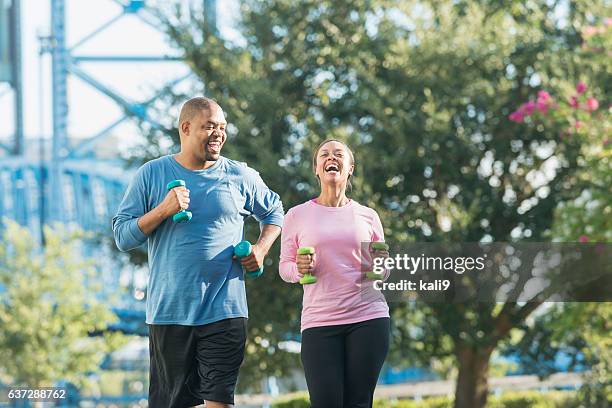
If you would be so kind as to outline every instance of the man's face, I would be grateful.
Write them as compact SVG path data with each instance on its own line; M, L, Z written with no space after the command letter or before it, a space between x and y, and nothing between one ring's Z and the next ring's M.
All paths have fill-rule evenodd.
M220 153L226 139L225 129L227 124L224 115L223 110L217 105L212 105L209 109L199 111L188 123L188 127L183 127L183 132L186 137L186 145L191 152L202 161L215 161L219 159Z

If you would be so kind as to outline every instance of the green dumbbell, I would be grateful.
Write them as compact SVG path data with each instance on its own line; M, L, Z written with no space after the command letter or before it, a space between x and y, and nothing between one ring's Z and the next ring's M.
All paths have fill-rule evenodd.
M311 274L310 273L306 273L299 281L299 283L303 285L308 284L313 284L317 282L317 278ZM315 252L315 248L313 247L300 247L297 252L298 255L313 255Z
M252 245L249 241L243 240L234 247L234 255L239 258L242 258L250 255L252 251ZM258 269L254 271L246 271L246 275L249 277L254 278L261 276L264 270L263 266Z
M192 216L191 212L186 210L182 210L177 213L173 215L172 220L176 223L184 222L191 220ZM184 180L177 180L172 181L168 183L166 187L168 191L176 187L183 186L187 186Z
M373 242L371 245L371 249L375 251L380 250L388 251L389 247L386 243L382 242ZM378 274L372 271L370 271L365 273L367 279L376 280L380 280L384 279L382 274Z

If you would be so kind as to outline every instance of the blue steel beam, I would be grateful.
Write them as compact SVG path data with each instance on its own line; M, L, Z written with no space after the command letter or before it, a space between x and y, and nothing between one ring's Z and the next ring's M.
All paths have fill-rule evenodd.
M68 55L65 45L65 5L64 0L51 0L52 37L53 36L52 56L53 124L53 132L52 151L50 167L50 213L51 220L61 219L63 212L63 199L60 181L61 176L60 161L66 147L67 135L67 117L68 113L67 94Z
M69 153L67 157L70 158L78 158L91 151L97 142L106 136L110 131L123 122L128 119L127 115L120 118L94 136L83 141L73 148ZM169 83L165 88L170 88L192 76L192 72L177 78ZM147 101L142 104L147 107L155 101L160 96L163 91L163 89L159 91L151 98Z
M77 48L81 46L92 38L99 34L109 27L118 20L126 14L122 12L117 15L101 25L90 33L86 35L76 43L70 47L69 52L73 52Z
M24 128L23 123L23 93L22 60L21 27L21 4L20 0L12 0L11 15L12 46L11 52L13 61L12 66L13 87L14 91L15 130L13 155L21 155L23 152Z
M131 0L127 2L129 3L123 5L124 9L127 13L136 13L142 9L145 5L145 1L143 0Z
M149 123L154 128L163 130L164 126L150 118L147 114L148 107L155 99L142 103L133 103L127 100L118 93L81 69L77 64L81 62L107 62L111 63L124 62L145 62L180 61L181 57L173 56L108 56L86 55L67 56L67 69L76 76L110 98L116 103L123 108L126 116L134 116ZM70 50L73 50L97 35L117 21L125 14L133 14L145 23L159 31L159 24L151 19L144 0L133 0L126 2L118 0L112 0L122 7L122 13L112 18L88 34L74 45ZM93 136L80 143L74 150L62 149L62 157L75 158L89 152L96 142L108 135L110 131L125 120L122 116ZM205 11L210 25L216 33L216 0L204 0ZM173 82L176 84L185 78L178 78ZM167 85L165 89L169 87L175 85ZM158 98L158 94L153 98Z
M183 57L162 55L157 56L153 55L149 56L145 55L139 56L118 56L88 55L81 55L79 56L72 56L72 61L76 63L85 62L109 62L113 63L120 62L118 63L129 62L163 62L182 61Z
M145 16L144 14L149 14L148 9L146 5L144 0L129 0L127 3L119 0L113 0L116 4L120 5L123 9L124 13L128 14L132 14L138 17L141 21L159 31L159 25L154 19L150 18L150 15Z
M124 115L108 126L102 130L97 133L97 134L82 141L76 146L69 151L67 158L75 158L80 157L87 153L92 151L96 143L103 138L107 136L109 132L119 125L127 120L128 116Z
M2 149L6 151L7 153L12 154L13 150L14 149L1 142L0 143L0 149Z
M131 112L133 104L129 102L112 89L96 79L77 66L71 65L69 68L71 73L93 87L94 88L107 96L120 106L126 111Z
M217 18L216 0L204 0L204 11L205 17L208 27L214 35L218 35L218 28L216 22Z
M71 222L78 221L83 228L89 231L108 231L110 217L115 211L130 177L130 172L123 169L118 161L92 167L90 160L65 160L61 163L59 183L61 192L65 197L64 210L55 220L62 222ZM41 163L20 157L4 158L0 163L0 218L5 216L29 227L33 232L37 232L40 226L40 216L50 216L43 207L45 202L49 201L50 192L43 189L44 180L49 172L50 162Z
M80 62L146 62L181 61L181 57L173 56L110 56L82 55L70 56L70 51L77 48L116 22L125 14L134 14L142 21L158 30L160 26L144 15L147 11L144 0L132 0L126 3L118 0L113 0L123 8L123 12L104 23L77 42L70 50L66 50L63 41L60 47L56 40L56 44L53 50L55 52L58 47L64 50L65 66L70 72L102 93L108 96L124 110L127 115L135 116L142 120L148 122L154 129L164 129L163 125L151 119L147 114L148 105L153 101L142 103L133 103L128 101L118 93L93 77L76 65ZM126 119L120 117L104 129L81 143L76 150L70 151L62 142L60 157L78 157L83 153L87 153L97 141L107 136L109 132ZM206 7L216 12L216 4L214 0L206 0ZM61 4L62 13L63 11L63 0L52 0L52 8L55 3ZM184 78L179 78L175 83L181 82ZM63 27L63 13L61 24ZM52 176L52 180L57 177ZM54 155L56 150L54 146Z
M164 129L164 126L155 121L149 117L146 112L147 108L146 104L140 103L131 103L109 87L97 80L75 65L71 65L69 68L72 73L93 87L113 100L128 113L148 122L154 129ZM64 153L64 158L70 153L66 150Z

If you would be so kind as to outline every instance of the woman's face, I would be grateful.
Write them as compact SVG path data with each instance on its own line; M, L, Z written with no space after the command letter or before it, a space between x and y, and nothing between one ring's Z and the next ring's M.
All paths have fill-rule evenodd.
M321 181L321 184L329 184L346 183L350 175L352 175L354 167L351 161L351 157L345 145L336 141L331 141L324 144L317 153L315 173Z

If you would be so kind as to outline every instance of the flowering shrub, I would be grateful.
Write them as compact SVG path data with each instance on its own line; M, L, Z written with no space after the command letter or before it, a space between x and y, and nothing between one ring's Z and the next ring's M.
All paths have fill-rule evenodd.
M535 100L530 100L524 103L517 109L508 116L509 120L518 123L523 123L527 122L535 124L540 123L544 124L548 128L556 128L560 129L560 135L562 138L574 133L583 134L589 130L584 126L587 123L595 124L600 122L605 113L601 112L599 100L593 95L588 93L588 87L585 82L579 81L575 87L575 92L566 99L560 98L553 98L550 93L544 90L539 91ZM603 129L595 129L598 131Z
M540 90L535 98L525 102L509 115L509 120L516 123L525 123L531 125L542 125L548 130L557 130L561 139L574 135L581 135L587 138L582 141L592 144L603 144L604 149L609 143L610 126L609 115L610 106L602 106L596 95L599 90L590 88L586 81L579 81L566 97L553 97L547 90ZM612 18L606 18L600 25L584 26L579 34L583 40L582 49L583 56L592 61L601 60L607 61L612 55Z
M603 109L599 101L590 90L587 83L580 80L567 98L553 96L543 89L537 93L537 98L525 102L509 115L508 119L513 122L534 126L542 125L547 131L558 132L558 143L570 142L572 137L579 138L572 141L579 143L582 171L578 173L578 178L583 187L580 195L574 199L566 202L559 203L556 215L558 221L552 234L555 239L583 242L601 241L608 242L612 239L612 205L609 187L612 183L612 168L610 161L612 154L609 141L610 133L610 112Z
M612 51L612 38L610 35L610 31L612 31L612 18L606 18L603 24L599 26L587 26L582 29L581 35L584 40L582 46L583 50L586 51L605 54L609 57Z
M513 122L530 126L537 126L558 136L558 143L576 144L580 154L579 163L582 169L576 176L581 189L579 196L558 204L555 215L556 221L551 232L552 238L556 240L586 242L610 242L612 238L612 195L609 187L612 183L612 150L609 141L611 132L610 117L611 107L608 102L603 102L595 95L603 95L600 90L581 80L572 89L568 89L566 97L551 95L547 90L540 90L535 98L525 102L509 115L508 119ZM585 26L580 33L583 40L582 49L589 61L608 60L612 53L612 18L608 18L599 26Z
M596 242L612 242L612 195L610 187L612 183L612 150L609 141L611 131L609 96L595 85L609 79L609 62L612 55L612 18L607 18L601 26L585 26L580 33L583 40L582 55L589 65L580 71L593 73L593 82L580 81L567 89L566 98L551 96L547 91L539 91L537 99L525 102L508 117L510 121L531 126L535 126L554 135L557 146L556 154L562 159L565 147L579 153L577 162L581 168L570 181L577 192L573 197L558 204L555 210L555 221L550 235L553 240L585 243ZM588 346L581 350L591 364L590 371L578 393L581 406L609 406L612 398L612 343L609 335L610 303L593 303L567 304L565 311L566 315L574 314L576 322L573 326L581 328L582 334ZM592 65L599 65L599 72L604 72L597 82L597 69L591 70Z

